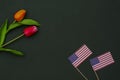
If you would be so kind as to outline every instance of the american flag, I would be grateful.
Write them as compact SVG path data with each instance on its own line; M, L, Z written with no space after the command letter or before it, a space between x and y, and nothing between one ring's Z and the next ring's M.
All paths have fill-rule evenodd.
M77 51L70 56L68 58L70 62L71 62L74 67L78 67L82 62L92 54L92 52L84 43L84 45L80 47Z
M115 62L114 61L114 60L111 54L111 52L107 52L105 53L100 56L94 58L90 60L90 62L94 71L96 71L105 67Z

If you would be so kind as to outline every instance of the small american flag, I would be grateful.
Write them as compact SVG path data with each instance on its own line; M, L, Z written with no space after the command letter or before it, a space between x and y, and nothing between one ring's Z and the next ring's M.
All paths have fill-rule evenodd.
M68 57L69 60L75 68L79 66L82 62L92 54L92 51L85 45L84 45L80 47L75 53Z
M114 61L110 52L107 52L105 53L100 56L94 58L90 60L90 62L94 71L96 71L105 67L113 63L114 63Z

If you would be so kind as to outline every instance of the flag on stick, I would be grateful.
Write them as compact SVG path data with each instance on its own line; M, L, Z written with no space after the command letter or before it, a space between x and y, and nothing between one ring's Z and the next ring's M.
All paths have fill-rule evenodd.
M100 70L101 69L115 62L114 61L114 60L111 54L111 52L107 52L103 54L90 60L90 62L94 71Z
M82 62L92 54L92 52L84 43L84 45L80 47L77 51L67 58L69 59L69 60L75 68L79 66Z

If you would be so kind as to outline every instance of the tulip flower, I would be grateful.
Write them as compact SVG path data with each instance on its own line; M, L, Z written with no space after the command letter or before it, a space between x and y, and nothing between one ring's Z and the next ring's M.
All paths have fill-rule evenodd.
M3 47L9 44L22 37L23 36L29 37L36 33L38 31L37 26L29 26L27 27L23 30L23 34L20 35L6 43L1 47Z
M27 37L31 36L37 32L38 30L36 26L30 26L24 29L24 35Z
M14 14L14 19L17 21L21 21L24 17L26 13L26 10L22 9L18 11Z
M14 17L14 21L9 25L8 24L8 20L6 20L0 28L0 51L4 51L13 53L13 54L21 56L22 54L23 56L23 53L19 51L11 49L6 48L2 48L9 44L15 41L23 36L28 37L29 37L35 34L38 30L38 28L36 27L40 26L39 22L35 21L37 20L29 19L24 19L24 18L26 14L26 10L24 9L20 9L22 10L19 10L15 13L13 17ZM20 35L7 42L4 44L6 37L6 36L8 33L10 31L21 26L25 26L26 25L29 27L24 28L23 33Z

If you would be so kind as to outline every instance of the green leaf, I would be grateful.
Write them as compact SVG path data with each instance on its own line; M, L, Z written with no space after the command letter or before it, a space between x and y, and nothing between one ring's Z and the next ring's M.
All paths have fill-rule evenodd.
M9 32L9 31L22 25L23 24L21 24L17 22L15 23L13 23L8 26L8 28L7 32Z
M19 22L20 23L24 25L33 25L40 26L40 24L36 21L32 19L25 19Z
M5 40L6 35L7 27L8 20L6 20L2 25L0 29L0 47L1 47Z
M16 50L4 48L0 48L0 51L12 52L10 53L20 56L22 56L25 55L21 52Z
M7 32L8 32L13 29L14 29L23 25L34 25L39 26L40 24L36 21L32 19L25 19L19 22L16 22L9 25L8 28Z

